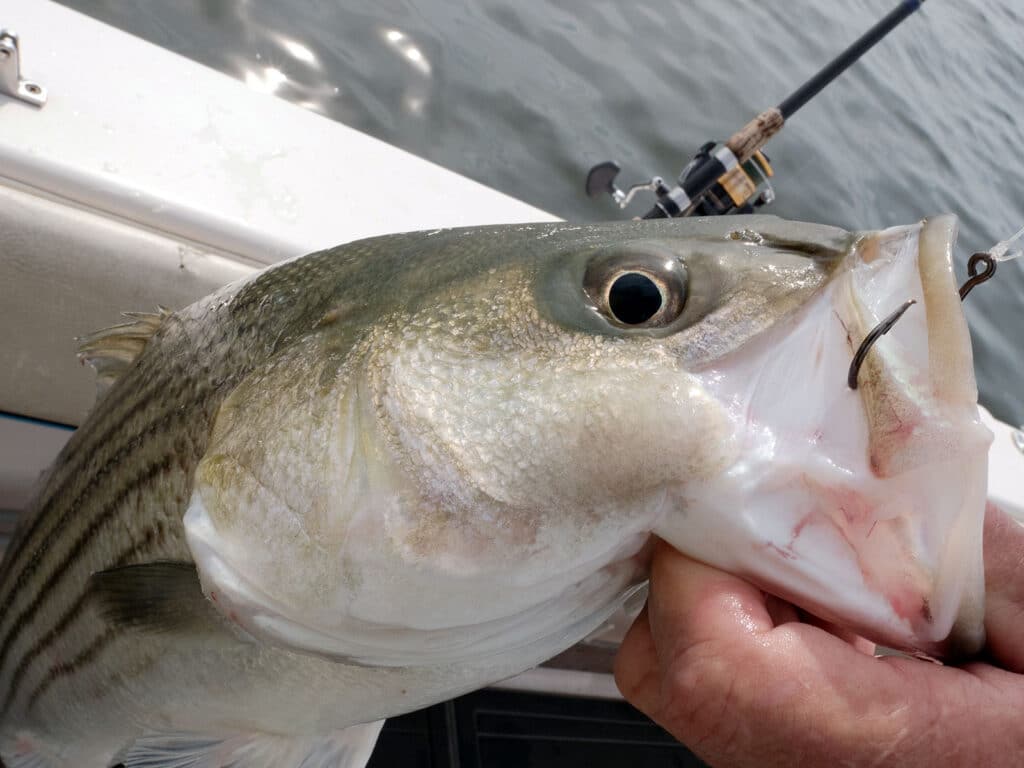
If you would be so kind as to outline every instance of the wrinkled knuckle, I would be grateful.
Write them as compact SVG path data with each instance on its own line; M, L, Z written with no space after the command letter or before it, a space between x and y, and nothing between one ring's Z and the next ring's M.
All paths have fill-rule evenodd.
M706 745L718 745L729 740L728 728L733 720L732 714L735 707L736 673L726 656L710 644L692 648L672 664L664 678L661 699L661 714L666 725L685 743L691 747Z

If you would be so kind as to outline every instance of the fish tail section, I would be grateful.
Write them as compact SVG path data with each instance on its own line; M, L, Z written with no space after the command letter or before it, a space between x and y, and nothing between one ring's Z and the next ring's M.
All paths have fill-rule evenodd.
M128 768L234 768L239 765L248 768L364 768L370 757L384 720L356 725L324 735L290 737L285 735L260 733L222 734L171 733L148 733L137 740L114 761Z

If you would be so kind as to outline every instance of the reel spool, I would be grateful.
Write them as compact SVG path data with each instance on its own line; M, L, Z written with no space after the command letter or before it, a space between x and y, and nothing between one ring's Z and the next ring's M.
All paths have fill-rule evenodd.
M698 198L685 208L680 207L676 216L708 216L749 213L774 201L775 193L770 181L774 172L767 156L757 150L746 162L738 164L721 174L713 184ZM641 191L653 191L659 203L671 210L675 190L667 185L662 177L656 176L649 181L633 185L624 191L615 185L615 180L621 170L620 166L611 160L594 166L587 175L586 194L594 199L606 194L622 209L626 208ZM679 186L683 188L693 172L711 158L722 146L712 142L706 143L681 172L678 179Z

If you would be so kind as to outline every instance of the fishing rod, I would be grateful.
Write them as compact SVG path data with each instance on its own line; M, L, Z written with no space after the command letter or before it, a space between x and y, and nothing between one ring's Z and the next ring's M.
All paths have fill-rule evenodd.
M638 192L649 190L655 193L656 203L642 218L647 219L699 215L717 215L749 212L774 200L774 193L769 180L773 175L773 169L761 149L797 111L924 4L924 0L904 0L898 6L809 80L778 105L759 114L723 144L706 143L682 171L675 187L670 187L661 177L655 176L650 181L634 185L624 192L613 183L621 168L617 163L610 161L595 165L588 174L585 187L588 195L593 198L608 194L624 209Z

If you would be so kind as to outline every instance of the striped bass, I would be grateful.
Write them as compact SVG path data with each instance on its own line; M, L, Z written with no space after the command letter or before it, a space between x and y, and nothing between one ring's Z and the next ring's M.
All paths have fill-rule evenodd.
M142 315L88 338L82 350L107 390L49 471L0 565L0 753L9 768L139 766L363 766L384 718L417 709L529 669L587 636L644 583L653 536L880 643L935 655L975 652L984 643L981 539L989 434L979 421L969 338L950 265L956 226L951 216L871 234L763 217L705 220L502 226L395 235L356 242L281 263L176 312ZM846 385L850 358L873 326L909 297L919 302L866 356L856 391Z

